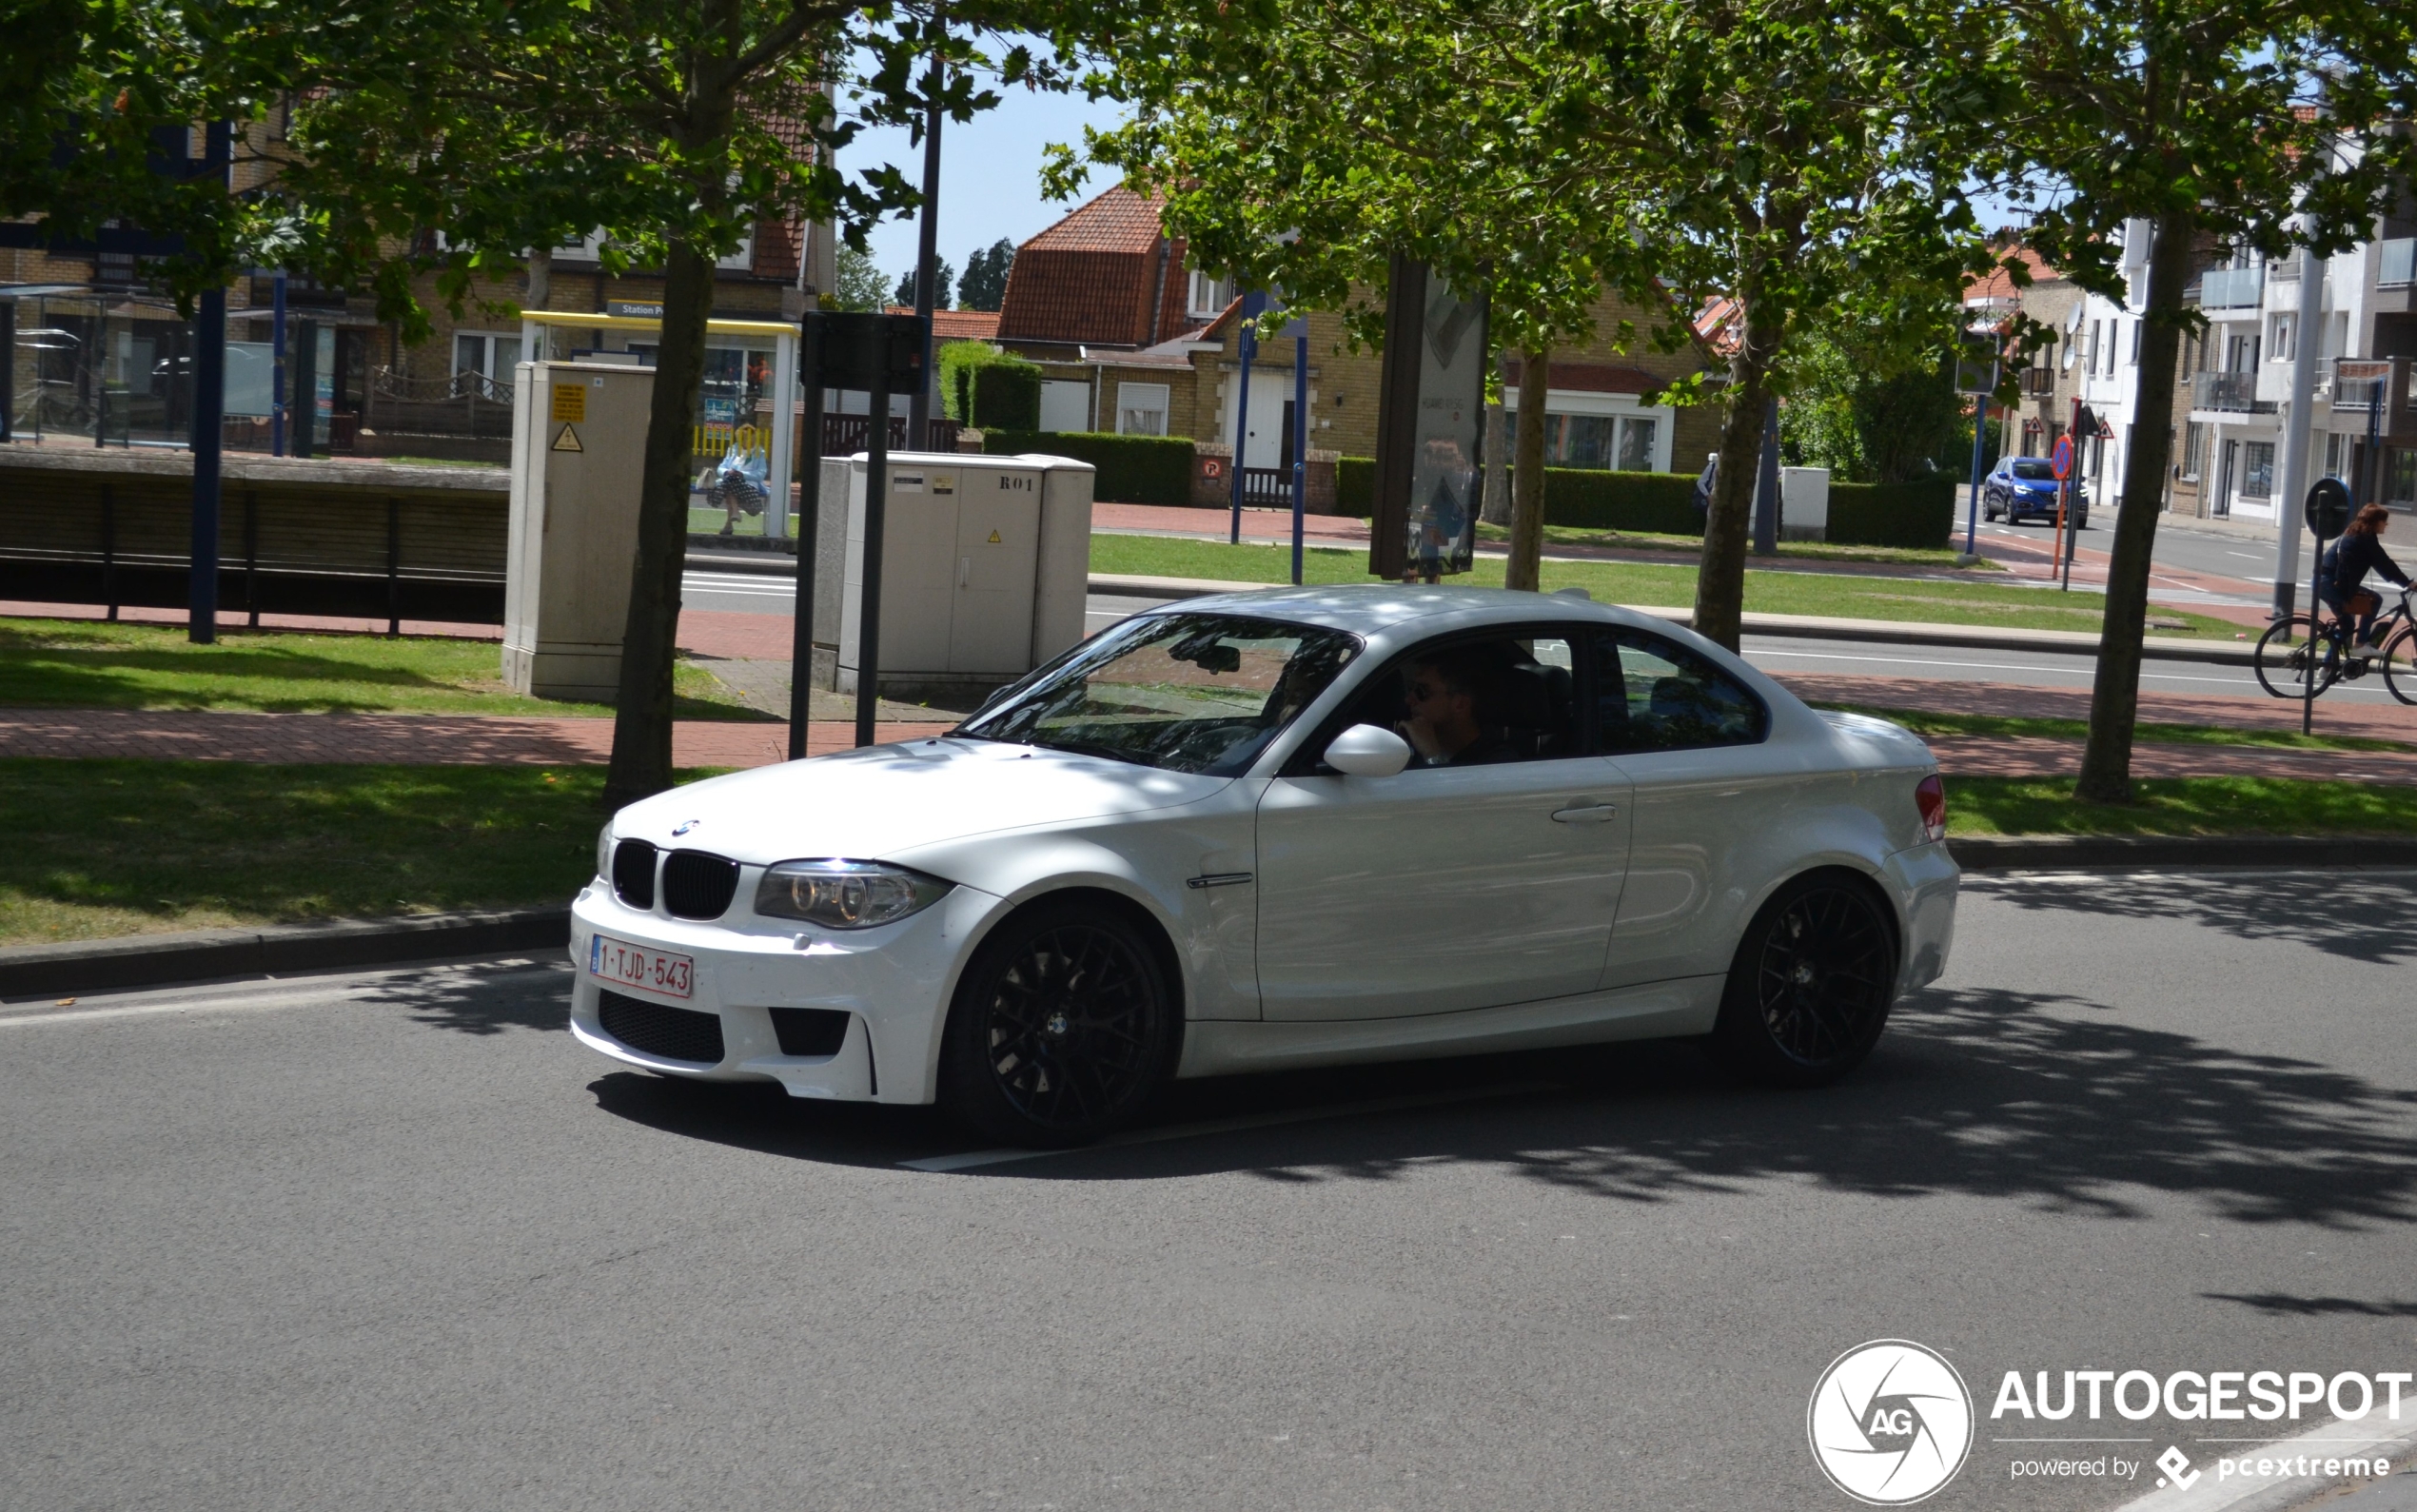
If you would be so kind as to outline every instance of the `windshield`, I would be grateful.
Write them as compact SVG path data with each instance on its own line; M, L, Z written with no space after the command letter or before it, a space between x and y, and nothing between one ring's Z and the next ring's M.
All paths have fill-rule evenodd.
M2051 464L2046 461L2034 459L2021 459L2012 461L2012 475L2017 479L2027 481L2053 481L2053 476Z
M1181 613L1139 619L1105 632L1032 682L970 718L955 734L1059 749L1191 773L1236 776L1362 651L1362 641L1349 634L1235 616Z

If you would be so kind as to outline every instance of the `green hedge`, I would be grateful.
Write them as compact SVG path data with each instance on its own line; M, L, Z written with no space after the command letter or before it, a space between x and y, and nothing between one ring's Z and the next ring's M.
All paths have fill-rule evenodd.
M1831 483L1826 539L1835 543L1936 549L1948 545L1954 526L1957 484L1952 476L1942 475L1932 479L1891 484Z
M1704 517L1694 504L1695 474L1547 468L1544 516L1549 524L1573 527L1701 536ZM1834 481L1830 486L1827 540L1839 543L1923 548L1945 547L1954 528L1956 482L1945 476L1907 483L1861 484ZM1346 456L1338 464L1337 488L1339 512L1367 519L1373 515L1373 461Z
M1026 431L1037 428L1042 370L1037 364L977 341L959 341L943 345L938 353L941 397L948 417L973 426L994 425Z
M1545 517L1548 523L1575 527L1701 535L1702 518L1692 505L1693 475L1548 468L1545 474ZM1373 461L1366 458L1343 457L1337 466L1337 511L1366 519L1373 516Z
M1194 446L1190 439L1092 433L1046 432L984 428L984 451L990 454L1010 455L1038 453L1065 456L1092 463L1097 469L1093 498L1100 501L1184 506L1189 503Z

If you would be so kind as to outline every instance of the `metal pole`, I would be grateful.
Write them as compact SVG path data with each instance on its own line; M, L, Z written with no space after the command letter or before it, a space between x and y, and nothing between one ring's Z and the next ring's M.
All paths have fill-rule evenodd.
M927 77L927 91L932 97L926 108L922 197L918 231L918 258L914 289L914 313L923 324L921 379L910 401L908 445L913 449L933 450L929 429L931 394L933 384L932 317L935 304L937 206L941 167L942 114L937 98L945 83L945 69L936 51ZM935 31L944 27L944 8L935 4L933 16Z
M2305 244L2299 257L2299 311L2296 322L2289 415L2284 431L2283 470L2279 499L2283 506L2305 496L2309 481L2312 441L2313 395L2321 338L2324 265ZM2277 557L2273 579L2273 617L2286 619L2292 611L2296 584L2298 522L2289 520L2288 507L2277 506Z
M1242 302L1242 323L1238 345L1239 370L1230 489L1231 508L1229 544L1239 544L1248 443L1248 412L1251 367L1256 348L1256 320L1265 307L1265 295L1246 292Z
M1292 528L1291 583L1299 586L1303 580L1307 422L1307 406L1306 376L1308 344L1305 333L1295 337L1295 409L1292 443L1293 463L1291 484Z
M1976 556L1976 534L1978 503L1984 466L1986 427L1988 422L1989 395L1976 395L1975 430L1968 501L1967 540L1966 556Z
M2072 501L2081 465L2081 441L2078 434L2078 417L2082 406L2079 398L2072 399L2067 433L2072 444L2068 477L2061 481L2055 547L2062 560L2058 567L2061 591L2070 591L2072 554L2069 542L2073 513Z
M859 649L855 743L859 748L874 744L877 697L878 641L883 560L890 399L889 337L885 328L880 339L880 365L871 397L867 494L860 599Z
M11 300L0 303L0 444L13 442L12 425L14 392L13 385L16 313L17 304Z
M226 329L226 291L220 285L202 294L196 319L193 362L193 408L190 440L193 461L188 583L188 639L197 645L215 643L217 616ZM223 185L231 160L231 124L222 121L206 126L204 173L216 173Z
M285 456L287 419L286 315L287 273L282 267L275 272L272 282L272 456Z
M807 756L814 672L814 626L815 579L819 545L819 489L823 405L822 351L823 322L816 313L809 313L801 323L800 365L805 383L802 424L805 428L799 509L795 531L797 547L788 759L795 760Z
M2312 734L2312 709L2319 671L2321 602L2317 595L2322 574L2322 560L2326 539L2312 520L2309 525L2317 542L2312 556L2316 562L2311 571L2310 623L2306 665L2304 670L2303 736Z

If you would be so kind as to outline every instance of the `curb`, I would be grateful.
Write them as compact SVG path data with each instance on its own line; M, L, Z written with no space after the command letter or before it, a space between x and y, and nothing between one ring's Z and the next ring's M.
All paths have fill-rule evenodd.
M569 907L447 913L272 927L257 931L223 930L0 949L0 999L74 994L222 977L252 976L362 967L520 950L564 949L569 941Z
M2417 866L2417 837L2341 835L2328 836L1984 836L1949 839L1949 855L1966 872L2022 870L2104 870L2170 867L2202 870L2223 868L2339 868Z
M796 574L796 558L770 551L751 552L703 551L692 549L686 553L683 565L685 570L795 578Z
M2097 635L2079 632L2003 630L1981 626L1753 613L1740 617L1743 632L1758 636L2095 657L2100 644ZM1088 586L1091 593L1175 600L1285 586L1276 584L1139 576L1091 576ZM2194 642L2150 635L2143 641L2145 658L2241 666L2252 665L2254 646L2248 643ZM1626 604L1615 606L1681 625L1691 625L1692 610L1680 607Z

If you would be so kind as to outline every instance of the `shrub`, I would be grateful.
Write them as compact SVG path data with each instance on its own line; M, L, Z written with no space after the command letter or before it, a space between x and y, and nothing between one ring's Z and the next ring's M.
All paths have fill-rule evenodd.
M1956 480L1944 474L1910 482L1871 484L1831 482L1826 539L1836 543L1936 549L1947 545L1954 527Z
M1704 517L1693 507L1693 475L1564 468L1545 469L1544 508L1546 523L1582 528L1701 535ZM1365 519L1373 517L1374 464L1372 459L1345 457L1337 464L1337 512Z
M982 429L992 425L1020 430L1034 430L1038 425L1041 370L1037 364L977 341L959 341L941 347L938 358L941 394L946 414L963 424Z
M995 455L1036 453L1065 456L1091 463L1097 470L1093 498L1100 501L1183 506L1189 504L1194 446L1190 439L1078 432L1040 432L1029 429L1009 430L985 426L984 452Z

